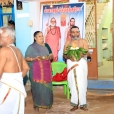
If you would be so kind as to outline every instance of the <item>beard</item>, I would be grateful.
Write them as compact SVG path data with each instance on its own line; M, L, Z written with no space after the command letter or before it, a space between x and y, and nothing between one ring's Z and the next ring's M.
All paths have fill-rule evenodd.
M56 24L52 24L52 23L49 25L53 27L56 26Z
M80 37L78 36L73 36L72 39L74 40L76 40Z

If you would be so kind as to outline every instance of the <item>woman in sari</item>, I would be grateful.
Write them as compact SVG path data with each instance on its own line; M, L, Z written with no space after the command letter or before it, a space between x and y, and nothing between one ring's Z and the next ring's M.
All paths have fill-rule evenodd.
M34 109L36 110L40 108L50 108L52 106L53 102L53 98L52 83L52 75L51 66L51 62L50 62L53 58L52 52L48 44L44 43L44 40L42 32L38 31L37 30L34 34L34 43L30 45L27 49L25 56L30 68L29 75L31 83L32 99L33 97Z

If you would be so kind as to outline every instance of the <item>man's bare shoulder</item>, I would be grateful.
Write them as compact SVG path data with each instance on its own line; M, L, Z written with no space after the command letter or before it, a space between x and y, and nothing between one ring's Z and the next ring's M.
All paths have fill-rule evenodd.
M80 41L84 43L87 43L86 39L83 38L79 38Z
M87 43L87 40L82 38L83 42L83 43Z
M66 45L70 44L71 42L71 40L67 40L65 44Z
M3 47L1 48L0 49L0 54L5 54L6 52L6 55L9 50L8 47Z
M22 54L19 48L16 47L17 51L21 54Z
M85 49L88 49L88 41L87 43L86 39L82 39L82 42Z
M0 50L0 59L4 60L10 56L10 55L8 47L2 47Z
M3 47L0 49L0 53L5 56L6 55L10 54L11 53L11 49L8 47ZM17 53L21 54L21 52L17 47L16 49Z

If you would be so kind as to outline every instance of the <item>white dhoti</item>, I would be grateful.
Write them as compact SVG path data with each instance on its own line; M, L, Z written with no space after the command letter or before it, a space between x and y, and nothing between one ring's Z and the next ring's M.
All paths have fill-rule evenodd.
M0 114L24 114L24 101L26 96L26 92L23 84L22 72L18 72L20 73L3 73L2 77L0 81L1 84L0 89Z
M78 64L78 66L74 67L68 74L68 79L67 77L68 81L68 84L70 89L71 97L71 105L74 106L78 106L76 105L82 106L86 105L86 100L87 84L87 78L88 72L87 61L83 58L81 58L81 60L77 62L72 62L72 61L68 59L67 62L67 69L70 69L73 65ZM74 70L76 75L75 77L74 72Z

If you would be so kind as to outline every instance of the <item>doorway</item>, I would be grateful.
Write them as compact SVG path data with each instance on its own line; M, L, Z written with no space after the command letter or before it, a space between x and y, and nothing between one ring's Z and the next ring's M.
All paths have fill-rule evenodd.
M112 80L114 79L113 68L114 70L113 65L113 37L111 27L112 29L113 11L113 0L97 0L97 35L98 51L98 79L105 80Z
M14 20L14 6L13 5L10 7L0 7L0 27L3 26L7 26L8 25L8 21L11 20L15 21Z

